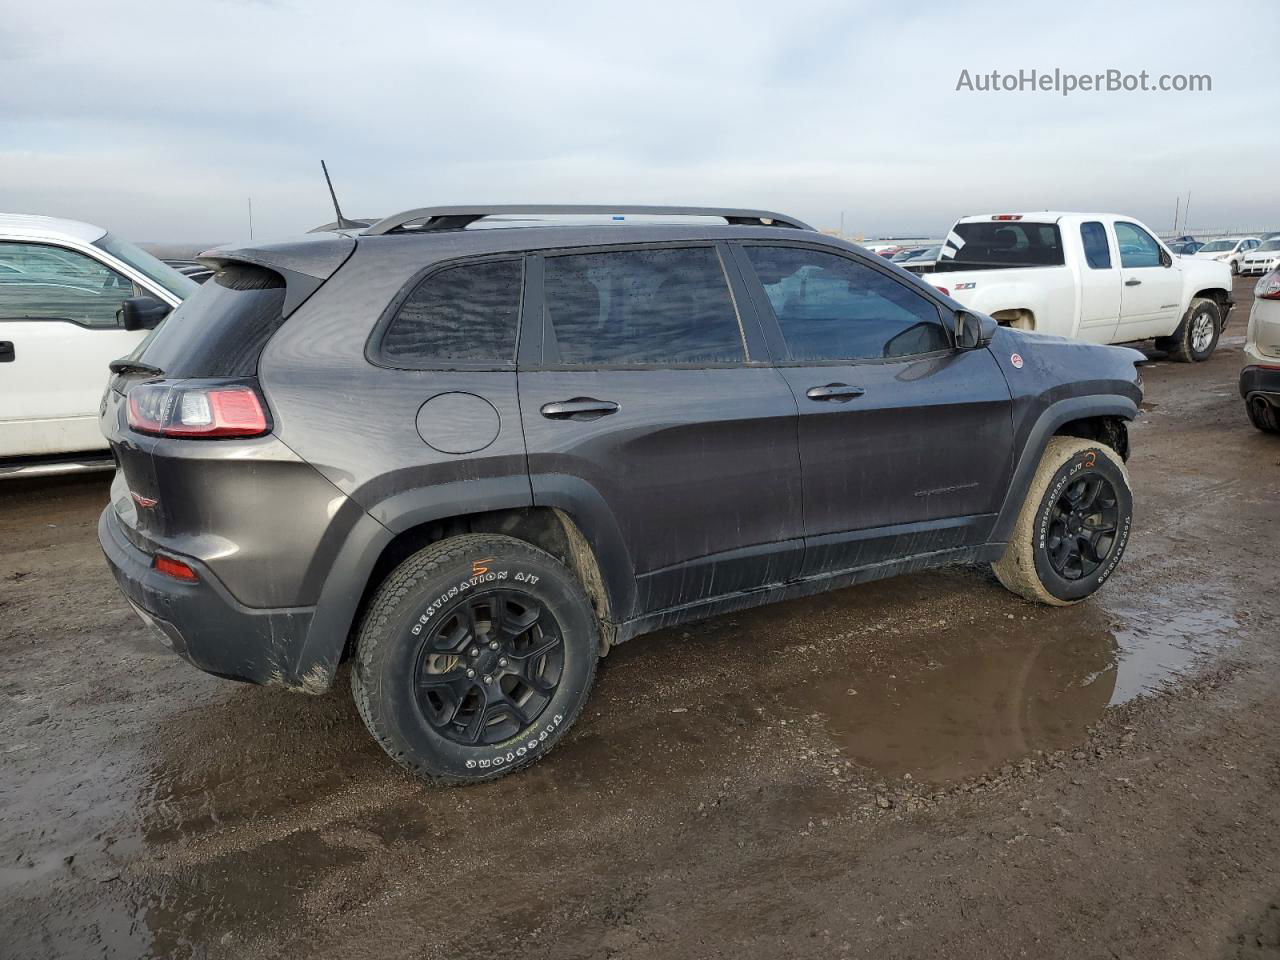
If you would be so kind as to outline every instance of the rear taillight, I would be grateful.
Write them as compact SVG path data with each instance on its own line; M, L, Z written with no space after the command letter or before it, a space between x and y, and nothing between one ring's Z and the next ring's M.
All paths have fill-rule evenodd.
M948 287L942 286L937 286L936 289L940 291L944 296L950 296L950 292Z
M192 382L173 383L155 382L134 385L128 392L127 420L130 428L137 432L169 437L206 438L254 437L268 433L270 428L264 406L256 390L247 384L215 384Z
M1261 278L1255 287L1254 294L1256 299L1280 300L1280 267Z

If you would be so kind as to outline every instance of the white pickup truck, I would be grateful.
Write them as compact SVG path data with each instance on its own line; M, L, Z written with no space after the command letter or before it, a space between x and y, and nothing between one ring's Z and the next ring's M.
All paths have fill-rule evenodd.
M1038 212L964 217L955 224L943 245L935 271L922 277L968 308L992 316L1001 324L1036 332L1107 344L1156 339L1156 346L1180 361L1203 361L1213 352L1232 305L1232 275L1227 264L1174 256L1151 231L1135 219L1113 214Z
M0 478L66 472L111 464L109 452L98 423L98 410L109 378L108 363L131 352L166 313L199 288L197 284L140 249L97 226L76 221L26 215L0 214Z

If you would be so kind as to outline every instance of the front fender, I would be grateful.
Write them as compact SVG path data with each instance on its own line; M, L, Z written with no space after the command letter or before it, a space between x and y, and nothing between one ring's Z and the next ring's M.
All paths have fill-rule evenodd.
M1063 425L1075 420L1107 416L1119 417L1127 421L1135 419L1139 402L1132 397L1117 393L1074 397L1058 400L1045 407L1027 431L1008 491L990 538L994 543L1005 543L1010 538L1030 486L1049 441Z

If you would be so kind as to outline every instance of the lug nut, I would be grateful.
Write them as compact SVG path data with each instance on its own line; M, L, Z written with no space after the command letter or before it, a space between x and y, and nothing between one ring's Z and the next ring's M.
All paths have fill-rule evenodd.
M476 674L475 669L468 669L466 672L466 676L469 678L474 678Z
M500 658L497 664L501 667L506 667L508 663L507 658Z
M491 641L489 644L489 650L497 650L499 646L498 641Z
M492 677L489 675L485 675L483 678L483 683L488 684L492 682Z
M479 648L472 648L469 652L472 657L477 657L479 654Z

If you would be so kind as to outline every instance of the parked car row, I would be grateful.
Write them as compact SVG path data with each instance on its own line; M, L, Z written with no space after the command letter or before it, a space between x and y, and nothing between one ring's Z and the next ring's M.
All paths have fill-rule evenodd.
M1243 259L1262 243L1261 239L1256 237L1224 237L1208 241L1202 245L1191 255L1197 258L1222 262L1228 265L1233 275L1241 273Z

